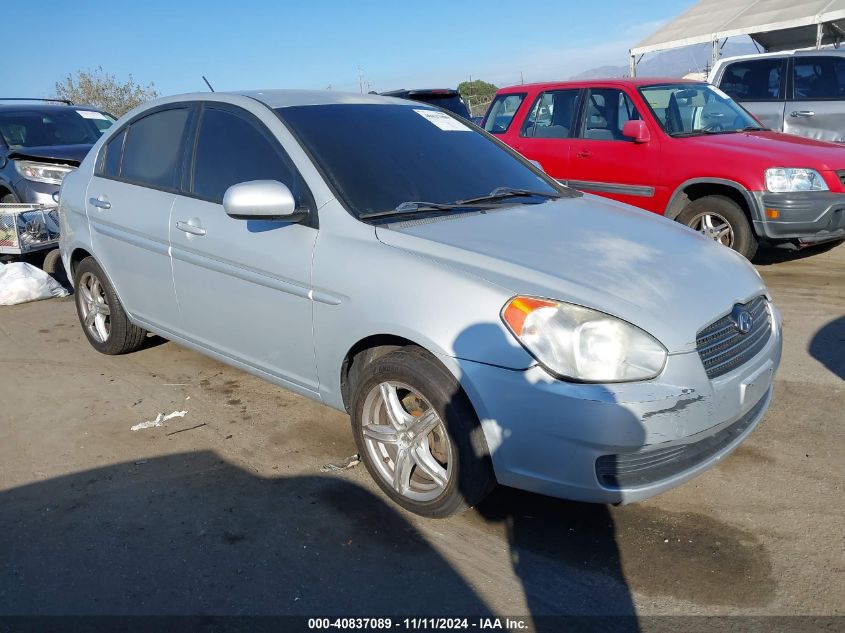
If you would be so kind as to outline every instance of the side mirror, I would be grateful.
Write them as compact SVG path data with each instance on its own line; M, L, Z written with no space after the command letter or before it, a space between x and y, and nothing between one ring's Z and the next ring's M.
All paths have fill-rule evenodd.
M229 187L226 191L223 198L223 206L226 213L231 217L237 219L276 220L292 222L299 222L307 216L307 210L297 209L295 200L289 188L280 182L271 180L256 180L236 184Z
M644 120L630 120L625 123L622 130L622 135L626 138L632 139L634 143L646 143L650 141L650 133Z

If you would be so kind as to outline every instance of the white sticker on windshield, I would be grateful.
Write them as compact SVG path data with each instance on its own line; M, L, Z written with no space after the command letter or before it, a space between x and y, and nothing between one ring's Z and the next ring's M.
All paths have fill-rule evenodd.
M106 116L100 112L94 111L81 110L77 110L77 113L84 118L89 119L104 120L108 120Z
M442 130L447 131L473 131L460 122L448 115L442 112L432 110L414 109L415 112Z

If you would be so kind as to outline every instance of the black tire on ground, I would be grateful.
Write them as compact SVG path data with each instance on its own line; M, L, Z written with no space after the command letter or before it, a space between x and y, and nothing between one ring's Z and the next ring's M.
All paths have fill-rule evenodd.
M74 274L75 301L80 324L91 345L99 352L109 355L118 355L132 352L142 348L146 335L146 331L130 322L114 290L100 266L92 257L86 257L75 267ZM82 304L84 300L80 282L86 274L93 275L100 283L109 312L108 316L110 328L106 341L101 341L92 334L84 322L84 314Z
M42 270L52 276L54 276L62 265L60 252L58 248L48 251L42 263Z
M496 485L487 445L477 416L469 400L452 374L428 352L418 347L403 347L380 357L350 373L350 384L352 429L359 454L371 476L388 496L407 510L426 517L441 518L457 514L481 502ZM453 463L451 475L442 493L431 501L421 501L407 498L394 489L377 470L367 449L362 430L365 399L369 392L385 381L397 381L415 389L427 400L443 422L452 446Z
M758 249L758 240L744 211L739 205L728 197L717 195L712 195L700 198L688 204L677 217L677 221L692 228L696 228L703 214L712 214L724 219L729 225L733 235L731 247L751 261Z
M0 203L7 204L15 204L20 202L17 196L13 193L5 193L0 199Z

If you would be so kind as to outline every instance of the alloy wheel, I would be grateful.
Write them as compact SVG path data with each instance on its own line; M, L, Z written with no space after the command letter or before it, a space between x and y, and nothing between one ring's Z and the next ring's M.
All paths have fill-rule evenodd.
M366 448L379 476L399 494L414 501L424 502L434 500L445 491L453 474L453 448L442 420L424 396L408 385L394 381L386 381L375 385L366 396L363 406L362 433Z
M103 286L97 276L87 271L81 276L79 286L79 299L78 303L81 313L83 325L94 339L103 343L107 342L111 331L111 312Z
M694 216L690 221L688 226L705 236L730 248L734 246L734 232L729 222L724 217L717 213L711 212L704 212Z

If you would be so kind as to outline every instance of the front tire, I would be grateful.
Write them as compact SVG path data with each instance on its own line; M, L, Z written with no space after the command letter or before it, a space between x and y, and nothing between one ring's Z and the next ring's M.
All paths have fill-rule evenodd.
M131 323L114 290L100 266L92 257L87 257L77 265L74 274L75 302L80 323L89 342L97 351L109 355L118 355L132 352L141 348L147 331Z
M677 221L738 252L750 260L754 257L758 247L758 242L746 215L743 210L736 202L725 196L712 195L700 198L688 204L677 217Z
M351 387L352 398L351 417L354 436L359 453L370 474L389 497L407 510L426 517L441 518L457 514L479 503L495 485L488 449L477 417L468 399L451 373L429 354L420 348L405 347L379 357L356 372Z

